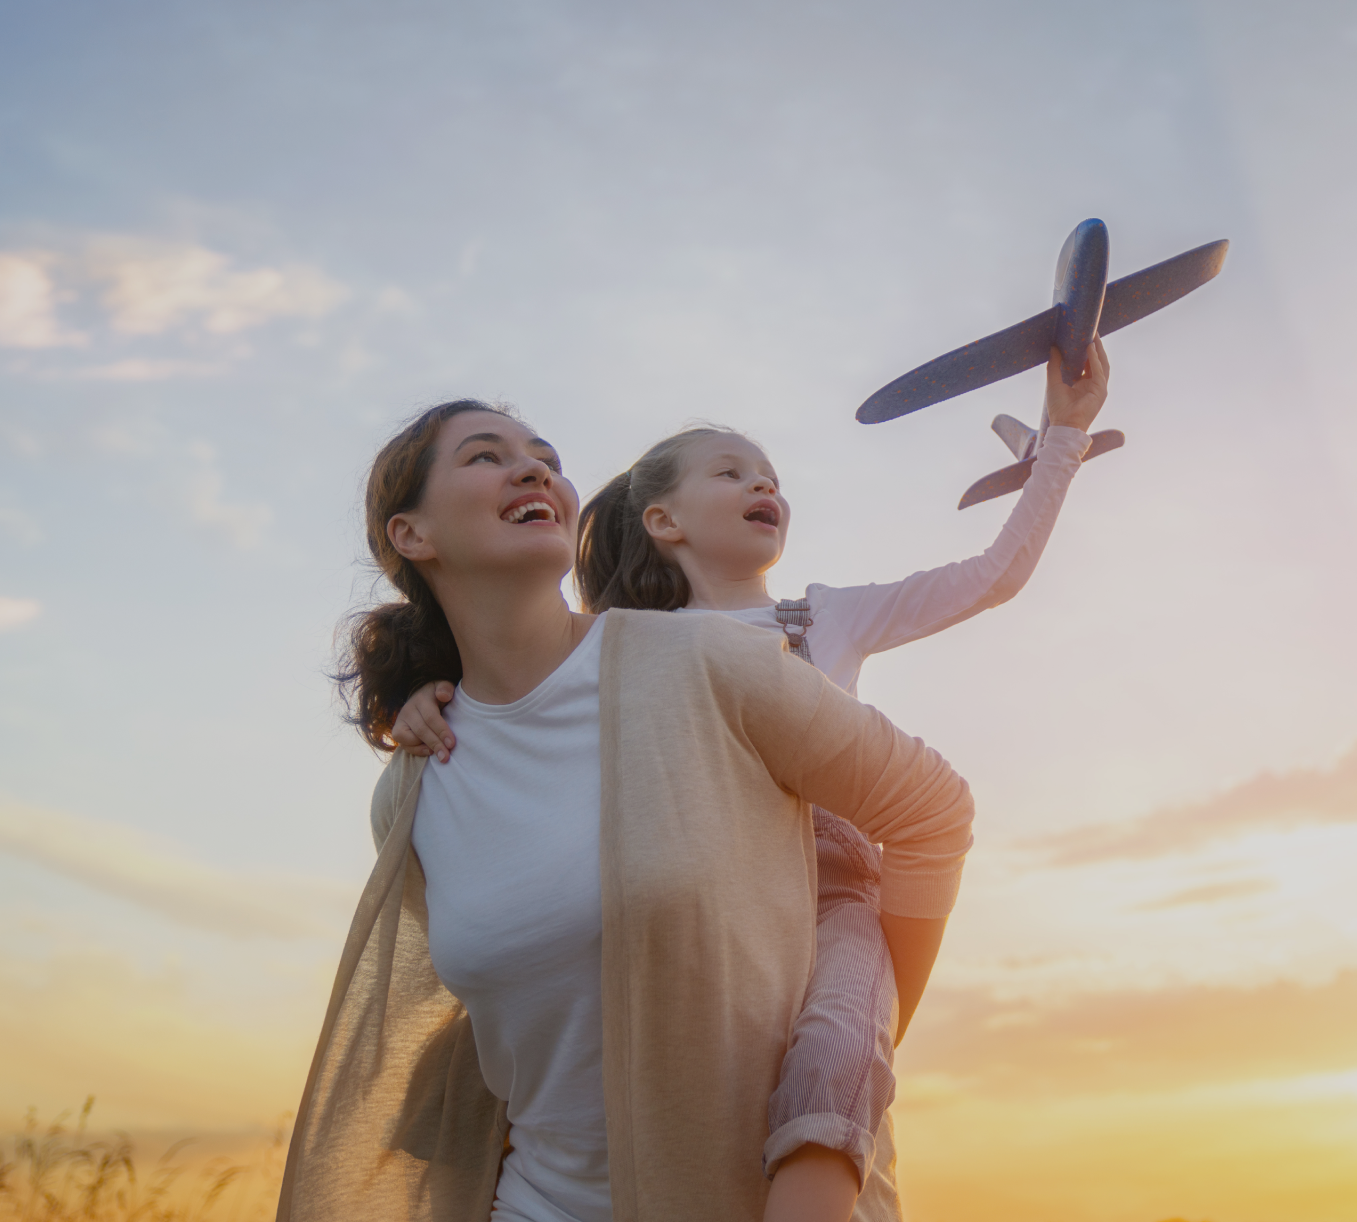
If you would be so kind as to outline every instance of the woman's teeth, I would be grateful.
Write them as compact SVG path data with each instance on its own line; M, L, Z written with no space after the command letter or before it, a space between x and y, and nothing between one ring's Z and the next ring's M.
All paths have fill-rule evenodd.
M506 522L514 524L527 520L556 521L556 515L552 506L544 502L530 502L515 507L503 514L501 519Z

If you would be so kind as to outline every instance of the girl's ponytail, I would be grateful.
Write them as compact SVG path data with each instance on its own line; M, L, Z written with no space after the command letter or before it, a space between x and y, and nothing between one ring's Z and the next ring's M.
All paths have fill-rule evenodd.
M673 610L686 605L691 595L688 582L680 567L664 557L646 531L641 518L642 508L635 507L632 485L634 468L615 477L585 505L581 513L575 578L583 609L596 614L612 607L635 609Z
M575 579L582 606L586 612L599 613L613 607L670 611L686 606L691 597L691 588L680 566L664 555L644 527L642 516L645 510L675 488L684 473L683 455L693 441L735 431L712 426L690 429L671 436L653 446L629 470L618 475L590 499L581 512Z

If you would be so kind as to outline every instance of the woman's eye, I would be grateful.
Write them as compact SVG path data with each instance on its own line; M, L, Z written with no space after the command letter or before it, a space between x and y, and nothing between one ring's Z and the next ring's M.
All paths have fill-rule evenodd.
M474 454L468 462L475 463L484 460L488 460L492 462L499 462L499 457L494 451L486 450Z

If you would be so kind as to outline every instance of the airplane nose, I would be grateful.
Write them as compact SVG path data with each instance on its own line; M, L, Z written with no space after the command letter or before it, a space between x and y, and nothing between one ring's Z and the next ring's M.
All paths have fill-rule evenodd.
M1072 385L1082 374L1087 349L1097 331L1106 288L1110 249L1110 241L1106 225L1100 219L1092 218L1080 223L1068 236L1058 258L1053 304L1059 308L1054 343L1062 354L1062 378L1066 385Z

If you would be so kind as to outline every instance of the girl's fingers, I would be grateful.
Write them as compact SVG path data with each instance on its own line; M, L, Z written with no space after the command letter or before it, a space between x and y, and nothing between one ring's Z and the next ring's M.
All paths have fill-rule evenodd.
M1096 344L1097 351L1093 352L1091 359L1094 386L1100 395L1106 397L1108 382L1108 368L1105 351L1100 342Z
M447 754L456 742L441 717L433 724L422 716L412 700L401 713L393 726L391 734L392 739L412 754L433 754L438 756L442 762L446 762Z
M440 706L446 704L454 698L455 690L455 686L450 682L445 680L439 681L434 685L433 692L434 698Z

